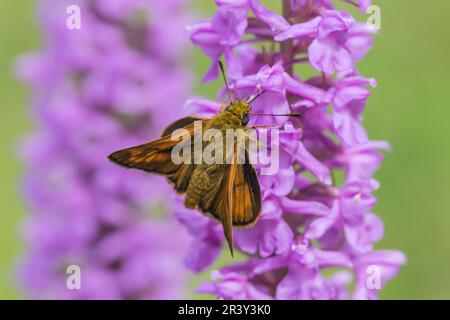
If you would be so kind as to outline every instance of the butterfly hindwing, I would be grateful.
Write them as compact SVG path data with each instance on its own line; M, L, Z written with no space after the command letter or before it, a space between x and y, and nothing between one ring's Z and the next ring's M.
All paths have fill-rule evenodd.
M224 229L224 233L230 247L230 251L233 252L233 243L232 226L249 227L256 223L261 210L261 192L256 173L253 167L249 162L248 154L246 150L245 155L246 159L244 164L238 164L236 160L231 164L227 164L223 165L223 176L219 181L217 188L213 188L205 195L199 203L198 208L203 212L222 222Z

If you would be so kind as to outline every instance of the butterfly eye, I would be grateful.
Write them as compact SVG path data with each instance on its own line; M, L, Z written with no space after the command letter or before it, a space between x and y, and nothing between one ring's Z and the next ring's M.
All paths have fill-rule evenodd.
M225 107L224 111L229 111L229 110L231 106L231 104L229 104Z
M241 119L241 124L244 126L248 124L249 120L249 119L248 115L243 115Z

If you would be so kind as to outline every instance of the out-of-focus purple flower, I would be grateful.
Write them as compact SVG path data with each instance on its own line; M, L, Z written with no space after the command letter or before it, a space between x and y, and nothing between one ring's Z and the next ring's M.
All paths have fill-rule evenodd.
M261 215L261 220L255 227L244 230L238 230L236 233L236 245L244 252L250 254L258 254L263 257L267 257L276 254L282 254L288 251L293 238L293 233L289 226L285 221L281 219L282 211L280 205L273 200L269 199L265 199L263 209Z
M305 237L312 239L327 237L327 232L332 232L335 237L336 232L341 232L348 245L348 250L353 252L364 253L372 250L372 244L381 239L383 232L383 225L380 219L369 211L376 205L376 198L372 195L372 191L378 187L375 181L365 181L363 182L352 182L343 187L339 192L338 200L334 201L333 206L329 214L312 221L305 233Z
M31 213L23 225L27 249L20 268L20 276L26 295L34 298L135 299L165 299L185 297L186 272L182 266L182 252L186 250L187 235L173 217L155 217L171 210L171 204L166 199L166 193L172 192L163 179L124 170L108 162L106 156L115 150L155 138L166 123L170 122L181 108L189 91L189 73L182 67L180 54L187 44L181 38L187 18L185 12L187 2L180 0L156 1L65 0L61 1L43 0L39 2L39 17L45 40L44 47L40 52L23 57L18 63L17 73L32 89L31 111L36 121L36 130L24 144L22 154L27 166L25 190ZM69 30L66 26L66 8L70 5L80 5L81 13L81 30ZM68 265L78 265L81 271L81 290L69 290L66 286Z
M343 143L350 145L366 143L369 140L367 134L361 122L361 115L367 102L367 100L371 93L365 86L370 85L376 88L376 83L374 79L367 79L357 76L342 79L335 85L332 101L334 108L333 124L338 136Z
M218 5L218 9L212 20L211 25L213 29L217 32L220 44L226 46L226 45L231 46L235 45L239 43L247 27L247 16L249 8L247 0L233 1L221 1L219 0L215 2Z
M190 248L189 253L185 255L186 257L185 263L188 268L194 271L199 272L210 265L214 261L217 259L221 251L221 247L223 239L223 232L220 226L209 219L199 214L193 210L181 209L183 204L179 203L178 209L175 210L175 214L179 221L185 225L188 231L194 238Z
M367 11L369 7L372 3L372 0L359 0L358 2L358 6L361 12L363 13L367 13Z
M337 165L345 168L346 176L346 182L365 180L370 179L375 174L384 158L383 154L380 152L390 150L390 144L384 141L369 141L369 142L345 148L341 154L336 154L334 160L339 163Z
M233 79L238 79L244 75L243 70L244 66L239 61L234 52L234 47L240 44L246 31L252 30L253 26L248 23L248 13L251 9L253 13L265 26L264 30L258 28L254 29L258 32L273 34L273 32L283 30L289 27L289 23L282 17L265 8L258 0L239 0L235 1L221 0L216 1L218 8L212 19L203 21L195 25L188 28L190 32L192 42L200 48L212 61L210 69L204 77L204 81L208 81L216 78L218 73L217 61L223 53L229 70L229 76Z
M371 49L373 42L373 35L377 33L376 29L368 26L366 23L356 22L350 29L348 33L348 37L346 45L350 52L352 56L353 61L357 62L363 60L368 51Z
M228 299L253 300L271 300L271 296L259 291L257 287L250 282L245 276L234 272L228 272L224 274L216 271L212 275L213 280L218 281L214 283L204 283L198 288L198 292L212 294L220 298L230 300Z
M199 291L227 299L375 299L387 281L396 275L406 259L402 253L395 251L374 251L374 244L382 238L384 230L383 221L373 213L376 202L373 192L380 186L373 178L383 159L382 151L390 149L388 142L370 141L362 122L362 115L370 95L369 88L377 86L375 80L360 76L356 64L363 59L370 48L375 31L356 21L349 13L337 10L331 0L305 0L283 1L284 17L272 12L256 1L218 1L218 10L212 20L206 20L191 27L191 41L213 60L212 68L205 78L210 79L217 77L217 62L223 55L228 65L231 89L240 98L264 92L252 105L253 112L276 113L301 112L301 119L281 117L251 117L250 123L276 123L280 125L279 139L266 144L279 148L279 169L275 174L258 176L264 201L261 216L255 226L243 230L235 228L235 247L248 257L244 262L225 266L212 273L212 280L201 285ZM177 215L194 237L194 261L190 258L187 263L193 270L203 270L215 261L223 239L219 226L181 207ZM220 104L203 98L193 98L185 105L191 113L210 116L217 112ZM308 62L319 73L308 79L294 72L294 65ZM344 1L348 4L357 5L364 13L371 1ZM342 181L337 181L335 177L338 171L344 172ZM262 173L262 164L255 164L257 172ZM226 93L222 88L217 96L222 99Z
M385 283L398 274L401 266L406 263L406 258L404 254L398 251L382 250L377 250L360 256L355 260L356 286L353 296L354 299L377 299L380 289L384 287Z
M308 52L308 57L311 64L315 69L326 74L332 75L336 72L352 72L354 62L361 60L372 45L371 39L371 35L375 32L361 23L356 23L353 17L348 13L335 10L326 10L322 7L319 11L320 15L306 22L293 25L283 32L278 34L274 39L278 41L284 41L288 39L300 39L309 43Z

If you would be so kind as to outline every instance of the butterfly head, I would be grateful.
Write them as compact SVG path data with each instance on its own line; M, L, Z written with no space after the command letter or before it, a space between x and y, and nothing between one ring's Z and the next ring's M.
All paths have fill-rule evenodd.
M230 112L236 116L240 119L243 125L247 125L248 124L249 116L249 112L251 111L251 107L249 103L243 100L239 99L238 99L226 106L225 111L226 111Z

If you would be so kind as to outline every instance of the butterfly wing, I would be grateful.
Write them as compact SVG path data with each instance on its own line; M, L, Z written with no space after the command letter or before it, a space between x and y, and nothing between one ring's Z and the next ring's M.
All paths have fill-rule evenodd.
M172 159L172 150L180 141L172 139L171 134L177 129L186 129L191 138L191 144L193 142L195 135L199 133L197 128L201 128L205 126L209 120L190 116L190 117L181 118L170 125L164 130L163 135L160 139L145 144L117 151L111 154L108 158L112 161L122 166L154 173L165 175L172 184L177 192L182 193L186 191L190 178L195 166L191 164L175 164ZM202 126L195 126L194 121L202 120Z
M202 118L191 116L186 116L188 117L181 118L177 120L165 128L165 129L161 135L162 139L163 138L170 135L171 134L176 130L182 128L184 128L188 130L192 130L192 134L194 132L193 128L189 127L196 121L202 121L203 127L206 125L209 120L209 119Z
M247 163L245 164L232 164L229 170L233 172L233 166L235 169L234 176L234 180L231 180L231 172L228 181L228 190L227 190L229 200L229 206L232 213L232 224L235 226L248 227L255 224L261 210L261 192L257 176L255 170L251 164Z
M232 164L222 165L225 166L223 171L224 175L220 188L214 188L207 194L203 197L198 206L201 211L222 222L224 233L230 248L231 253L233 256L233 241L232 226L249 227L256 223L261 210L261 193L259 184L256 173L253 167L249 162L249 157L247 152L245 152L245 164L239 164L234 160ZM237 151L235 151L235 159L237 159Z

